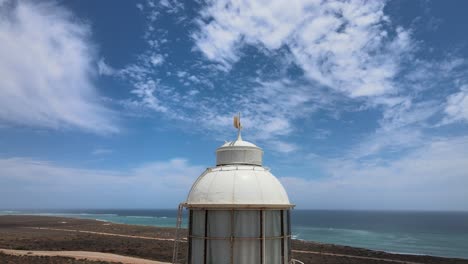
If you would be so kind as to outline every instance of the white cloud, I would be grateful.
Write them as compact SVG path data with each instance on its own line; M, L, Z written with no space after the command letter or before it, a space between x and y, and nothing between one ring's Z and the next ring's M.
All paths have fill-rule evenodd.
M146 67L134 64L132 64L123 69L118 72L120 76L131 81L134 87L131 93L135 95L139 98L139 101L133 101L134 104L141 105L158 112L167 112L167 107L160 101L156 95L162 90L157 80L154 80L150 77L151 71Z
M302 80L291 80L281 74L274 80L253 77L242 79L247 83L239 83L235 92L222 90L225 87L214 87L214 82L220 77L217 72L213 70L213 64L203 60L194 62L194 68L177 68L170 72L179 78L179 83L185 86L195 85L197 88L173 89L164 85L165 81L161 74L152 67L151 54L164 54L164 64L177 66L171 61L171 54L166 54L167 44L163 45L160 39L167 35L166 30L158 27L158 20L151 17L148 20L147 30L144 37L150 45L149 49L139 56L136 63L130 65L120 72L121 76L132 84L133 88L132 93L138 97L133 103L161 113L166 118L181 120L189 124L194 123L204 131L208 130L219 139L232 139L233 136L226 137L230 130L232 115L238 111L242 112L246 138L267 147L278 151L287 152L295 151L300 147L281 138L293 132L295 128L294 120L307 117L316 110L326 106L332 109L330 102L334 101L337 96L334 92L325 95L325 89L316 85L305 84ZM209 41L203 45L207 45L205 51L209 54L210 45L220 45L214 47L212 56L214 60L222 57L225 61L237 60L234 46L230 47L233 42L229 40L229 30L214 29L213 34L222 33L219 38L220 43ZM285 37L292 28L289 24L278 23L270 26L272 31L281 26ZM164 8L168 3L162 3L150 5L152 12L165 12ZM287 14L281 11L282 6L276 2L278 15L300 19L295 13ZM281 46L281 37L276 37L268 40L268 45L275 47ZM238 28L255 25L243 24L242 18L236 18L240 24ZM290 58L282 58L284 65L291 64ZM192 36L201 40L203 32L199 32ZM149 29L149 27L157 28L157 33ZM272 34L267 32L263 35L267 38ZM254 8L259 12L265 8ZM198 20L200 27L205 25ZM204 14L209 15L205 9ZM217 6L217 2L212 3Z
M296 144L292 143L285 142L283 141L273 140L268 142L268 146L278 152L287 153L289 153L298 150L299 148Z
M322 159L314 154L313 160L323 173L311 175L308 179L293 177L280 177L291 198L301 208L340 209L384 209L467 210L468 164L465 159L468 155L468 137L432 141L393 161L375 161L361 162L350 159ZM0 160L0 208L56 207L82 207L111 208L145 207L174 208L185 198L192 183L204 170L203 166L191 165L187 160L178 158L165 161L148 162L125 170L107 170L85 169L63 166L46 161L28 158L5 158ZM309 170L314 174L317 170Z
M410 131L409 126L420 126L440 109L435 102L413 103L412 87L399 79L401 71L405 69L403 58L409 59L415 49L415 42L411 37L411 31L394 25L384 11L385 1L270 1L266 4L261 1L226 1L211 1L202 11L198 22L199 30L192 35L197 49L210 60L221 64L224 70L229 70L231 66L243 57L241 49L245 45L254 45L267 55L284 52L279 48L288 47L289 59L303 70L308 83L299 84L287 80L285 73L280 73L277 80L267 82L259 81L260 85L252 89L242 106L247 106L247 117L252 118L253 124L273 129L255 132L255 138L272 139L287 135L296 129L294 121L308 117L318 109L324 109L335 115L342 111L347 111L346 102L362 103L383 113L379 128L376 132L373 142L364 142L368 152L379 151L388 147L396 147L409 144L410 139L398 131ZM394 130L397 135L392 137L400 141L387 140ZM269 117L276 122L261 122ZM409 134L414 135L420 132L418 127L416 132ZM325 90L322 86L330 88Z
M425 141L431 139L431 136L426 135L423 131L424 129L433 126L428 121L431 117L440 112L441 108L436 101L429 101L414 103L409 99L401 100L397 99L388 103L383 109L383 115L379 123L380 126L374 131L365 135L360 142L351 148L346 155L347 157L360 158L387 153L403 152L424 145Z
M112 75L116 73L116 70L112 67L106 63L104 59L100 59L97 64L98 68L98 73L101 75Z
M224 65L223 69L227 70L230 68L230 64L238 59L238 56L236 55L235 46L238 36L231 31L227 30L223 30L217 25L212 25L210 24L205 26L204 31L202 36L198 35L194 35L194 37L197 41L197 45L200 50L202 50L205 55L208 59L222 62ZM214 38L217 41L213 41Z
M192 183L204 171L204 167L191 165L184 159L175 159L146 163L127 170L102 170L84 169L62 166L45 161L28 158L7 158L0 160L0 204L0 208L12 208L53 207L58 208L71 207L80 208L92 206L96 208L128 208L132 207L143 208L176 208L178 203L184 200Z
M156 66L161 65L164 61L164 57L162 55L158 54L155 54L150 57L151 64L152 62L153 66Z
M258 80L249 87L238 87L239 90L248 89L245 93L238 92L225 99L200 100L188 107L193 107L193 111L189 111L190 115L185 120L197 123L203 132L208 130L220 139L225 140L231 140L235 137L233 131L229 129L232 125L232 118L236 110L240 110L245 139L259 144L274 151L287 153L300 149L298 145L286 141L282 138L296 130L293 120L308 117L318 109L332 106L334 95L323 96L323 90L318 88L310 92L307 86L288 79L282 79L277 81L265 82Z
M383 161L375 160L367 162L340 159L336 160L317 159L318 166L322 166L325 175L311 175L309 179L286 177L280 179L285 185L292 200L299 204L302 208L340 209L401 209L438 210L468 210L467 202L468 194L466 187L468 183L468 163L466 159L468 155L468 137L450 139L442 139L427 143L411 152L392 161Z
M163 9L165 11L169 13L169 14L176 13L182 9L184 9L183 3L176 0L158 0L153 2L158 3Z
M445 112L447 116L443 121L443 123L449 123L457 121L468 121L468 85L466 85L461 87L459 92L453 94L447 97L447 100L445 108Z
M379 156L385 153L391 153L402 152L420 146L424 143L424 136L419 129L402 128L388 130L384 129L379 129L367 136L360 142L345 152L344 156L347 158L355 159Z
M424 60L416 57L415 51L422 48L412 36L412 30L403 28L393 23L385 12L386 1L320 1L316 0L298 1L210 1L201 8L199 17L195 21L197 30L189 29L195 48L203 58L196 62L196 76L192 68L179 68L173 71L183 86L196 85L199 92L196 97L190 95L190 91L169 90L163 85L165 80L152 70L134 82L135 90L141 104L162 113L167 117L194 123L204 131L208 130L219 139L226 139L226 127L230 127L232 115L238 111L242 112L246 138L276 151L289 152L300 150L301 146L293 143L286 137L301 130L300 122L313 119L316 113L337 119L345 112L368 111L378 115L368 120L368 126L377 126L366 134L349 152L364 157L397 150L405 150L419 146L426 138L423 129L431 126L432 119L443 111L439 98L429 98L422 92L440 90L440 84L453 79L457 70L465 65L464 60L455 57L437 61ZM241 73L239 84L236 88L215 87L220 79L235 82ZM159 43L160 35L152 33L147 40ZM161 54L161 45L156 45L150 52ZM303 70L304 76L297 76L297 65ZM238 60L242 70L231 68ZM225 72L215 71L217 62ZM252 58L259 58L259 64L250 63ZM158 23L150 19L149 25L157 27ZM205 87L205 80L212 81L210 88ZM251 74L244 72L247 61ZM140 89L152 83L152 89ZM170 65L171 55L164 57ZM259 48L252 53L252 46ZM145 61L138 64L144 67Z
M382 95L397 92L392 81L399 71L399 63L400 57L413 49L409 32L401 28L397 28L392 32L385 29L383 25L390 25L388 17L384 15L383 9L385 4L381 1L298 1L234 1L226 0L224 1L212 1L202 12L202 16L198 22L200 30L192 35L197 47L208 59L219 62L227 69L242 56L238 49L244 44L259 44L272 51L278 50L281 46L287 46L293 55L296 63L302 67L307 77L353 97Z
M0 84L0 120L7 123L50 128L66 128L71 127L99 133L118 132L113 114L109 109L102 106L92 79L96 72L94 60L94 52L89 41L89 29L87 25L78 23L69 11L50 3L41 3L29 1L6 1L1 4L0 11Z

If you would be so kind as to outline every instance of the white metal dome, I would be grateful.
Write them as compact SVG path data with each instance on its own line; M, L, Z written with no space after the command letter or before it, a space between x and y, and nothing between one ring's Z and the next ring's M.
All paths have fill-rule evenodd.
M259 148L259 147L252 143L247 141L242 140L242 139L240 136L237 140L233 141L231 141L227 142L220 147L218 148L231 147L252 147Z
M244 165L227 165L207 169L196 181L193 185L187 198L186 205L189 207L225 207L278 208L289 208L294 206L290 204L288 196L282 185L277 178L270 173L268 169L260 166Z

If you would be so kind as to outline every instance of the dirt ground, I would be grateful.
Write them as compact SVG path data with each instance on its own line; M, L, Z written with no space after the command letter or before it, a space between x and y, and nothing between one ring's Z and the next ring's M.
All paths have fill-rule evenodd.
M8 255L0 253L0 260L2 264L20 264L24 263L45 264L108 264L108 262L97 261L81 260L77 260L72 258L60 257L44 257L22 256L16 256Z
M163 228L117 224L91 220L41 216L0 216L0 248L6 249L29 250L72 250L102 252L168 262L172 261L173 240L175 233L175 228ZM433 257L427 256L401 255L350 247L293 240L292 245L293 257L306 263L341 264L405 263L451 263L468 264L468 260ZM10 256L0 253L0 263L55 263L59 264L66 263L107 263L70 259L72 258L53 257ZM180 259L185 262L186 243L180 243ZM182 236L187 235L184 229Z

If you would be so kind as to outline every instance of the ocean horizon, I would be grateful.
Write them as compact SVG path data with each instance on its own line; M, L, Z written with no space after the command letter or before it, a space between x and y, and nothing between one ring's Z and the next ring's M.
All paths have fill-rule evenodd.
M394 253L460 258L468 259L468 212L441 212L419 211L393 211L309 210L296 209L292 211L292 230L293 238L308 241L364 248ZM33 210L0 210L0 215L33 215L58 216L97 220L125 224L164 227L176 227L177 210L167 209L54 209L47 210L43 209ZM186 227L187 221L186 215L184 214L183 226Z

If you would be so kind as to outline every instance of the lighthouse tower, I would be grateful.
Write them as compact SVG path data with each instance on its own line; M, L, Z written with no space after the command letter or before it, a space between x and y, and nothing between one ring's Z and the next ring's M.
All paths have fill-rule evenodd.
M234 125L238 130L238 135L236 140L224 144L216 150L216 166L208 169L200 175L193 185L183 206L189 210L188 256L187 263L194 264L284 264L291 263L291 245L290 211L293 207L284 188L275 176L271 174L268 168L263 167L262 162L263 150L257 146L241 139L240 115L234 118Z

